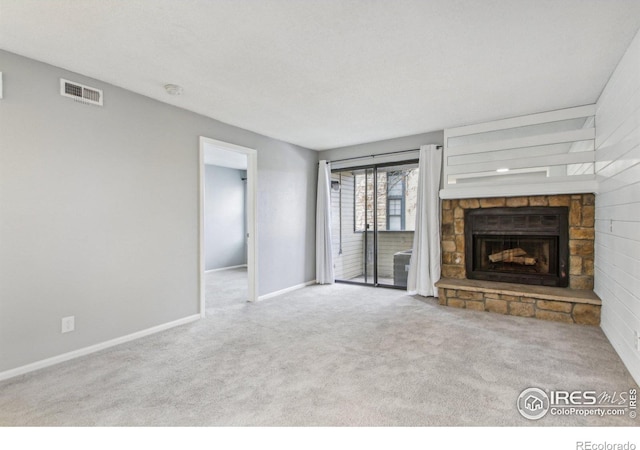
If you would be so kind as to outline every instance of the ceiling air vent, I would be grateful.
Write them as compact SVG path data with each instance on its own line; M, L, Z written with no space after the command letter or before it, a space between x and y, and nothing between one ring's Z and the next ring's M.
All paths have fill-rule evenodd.
M79 102L101 106L103 105L103 92L102 90L90 87L74 82L60 78L60 83L61 95L67 97L71 98Z

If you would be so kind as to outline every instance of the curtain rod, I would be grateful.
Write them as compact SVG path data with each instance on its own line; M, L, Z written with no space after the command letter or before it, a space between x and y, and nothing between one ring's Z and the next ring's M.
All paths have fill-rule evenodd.
M380 157L395 154L399 154L419 151L419 149L412 149L408 150L405 150L385 153L368 155L361 156L327 161L329 163L339 162L359 159ZM443 147L440 145L435 146L440 149Z

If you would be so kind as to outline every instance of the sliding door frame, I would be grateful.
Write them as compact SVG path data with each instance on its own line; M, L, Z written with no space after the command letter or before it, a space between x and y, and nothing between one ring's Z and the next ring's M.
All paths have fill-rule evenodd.
M373 283L362 282L347 280L341 280L335 279L336 283L352 284L366 286L381 287L402 290L406 290L406 287L386 284L382 284L378 282L378 219L377 214L378 198L378 169L381 168L397 166L407 164L418 164L420 160L413 158L413 159L357 166L332 169L331 173L337 173L345 171L365 170L365 184L368 169L373 169L373 225ZM364 251L365 255L365 266L364 274L365 281L367 277L366 270L367 234L366 221L367 223L366 211L365 214L365 247ZM355 185L354 187L354 196L355 194Z

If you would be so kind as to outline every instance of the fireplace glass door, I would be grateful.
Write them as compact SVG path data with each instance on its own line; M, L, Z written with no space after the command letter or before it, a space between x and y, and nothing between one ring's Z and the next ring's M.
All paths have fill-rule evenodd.
M526 208L483 208L466 210L464 215L465 249L465 269L467 278L501 282L564 287L568 285L568 207L528 207Z

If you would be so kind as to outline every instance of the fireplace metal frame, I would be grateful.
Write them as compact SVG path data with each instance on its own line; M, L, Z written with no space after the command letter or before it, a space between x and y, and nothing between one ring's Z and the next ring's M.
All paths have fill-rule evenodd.
M465 238L465 265L467 278L492 281L563 287L569 286L569 245L568 218L569 212L567 207L516 207L514 208L489 208L469 209L465 210L464 220ZM505 236L558 237L556 272L547 274L510 273L475 269L473 254L475 242L474 236ZM516 221L515 216L521 216L519 223L536 221L532 216L541 216L539 222L534 225L525 225L514 228L507 228L510 225L497 223L501 219L494 219L498 216L505 217L512 216ZM510 222L507 218L502 222ZM529 216L524 220L522 216Z

